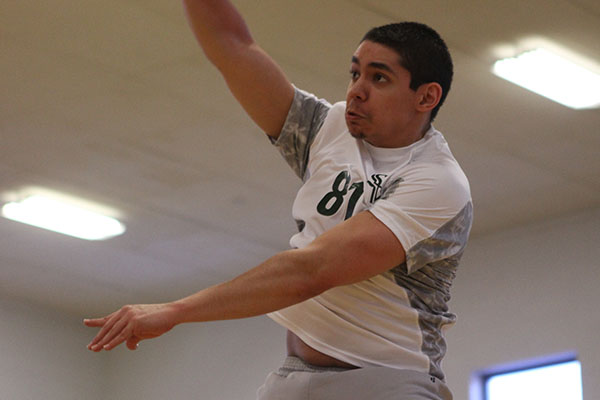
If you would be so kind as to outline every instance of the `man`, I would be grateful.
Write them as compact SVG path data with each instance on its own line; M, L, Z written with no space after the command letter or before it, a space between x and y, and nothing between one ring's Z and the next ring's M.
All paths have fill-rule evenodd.
M228 0L184 0L190 24L207 57L220 70L235 97L276 146L304 183L292 208L300 230L291 240L292 249L277 254L237 278L171 303L127 306L103 318L86 320L85 325L102 328L87 348L94 351L109 350L122 343L135 350L139 341L161 335L180 323L242 318L266 314L288 329L288 357L282 369L270 375L259 392L258 399L451 399L440 364L446 349L442 329L454 322L454 315L448 312L449 289L470 230L472 211L468 182L448 148L443 136L430 125L449 90L453 65L444 42L431 28L415 23L392 24L369 31L353 55L346 102L332 105L294 87L268 55L253 41L241 16Z

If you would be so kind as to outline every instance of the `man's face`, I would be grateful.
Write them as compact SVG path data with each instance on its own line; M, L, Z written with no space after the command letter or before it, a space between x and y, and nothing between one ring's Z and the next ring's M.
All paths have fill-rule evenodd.
M393 50L383 45L369 41L363 41L353 55L351 67L351 79L347 90L346 121L349 130L353 137L360 138L377 147L401 147L413 143L414 129L416 111L417 93L409 87L411 77L409 72L399 64L399 55Z

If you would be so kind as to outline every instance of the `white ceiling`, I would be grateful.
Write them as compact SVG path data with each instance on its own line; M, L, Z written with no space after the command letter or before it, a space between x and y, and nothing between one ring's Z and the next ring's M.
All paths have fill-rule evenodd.
M0 201L27 186L40 186L97 201L118 210L128 228L125 235L102 242L87 242L0 219L0 292L84 315L103 313L123 303L160 301L179 297L242 272L285 247L295 227L289 212L299 181L232 99L214 68L207 63L193 39L179 1L155 0L19 0L0 3L1 42ZM349 59L363 33L370 27L396 20L418 20L432 25L444 36L454 56L456 73L453 89L435 124L443 131L471 181L476 214L473 236L600 206L600 109L574 111L504 82L490 73L495 48L535 35L551 40L600 63L600 3L596 0L415 1L377 0L236 0L257 40L284 68L294 83L334 102L344 98Z

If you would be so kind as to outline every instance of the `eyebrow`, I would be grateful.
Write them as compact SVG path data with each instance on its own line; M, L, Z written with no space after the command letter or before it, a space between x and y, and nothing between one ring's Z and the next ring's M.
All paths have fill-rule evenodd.
M395 73L392 68L387 65L387 64L379 62L371 62L367 65L373 68L383 70L395 75ZM360 65L360 61L356 56L352 56L352 63L354 63Z

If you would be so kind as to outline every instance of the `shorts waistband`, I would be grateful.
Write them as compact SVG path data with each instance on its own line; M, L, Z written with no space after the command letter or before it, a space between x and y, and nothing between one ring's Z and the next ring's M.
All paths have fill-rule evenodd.
M307 363L299 357L292 356L288 356L285 360L282 367L281 366L279 370L279 374L286 375L292 372L341 372L356 369L356 367L330 367L318 366Z

